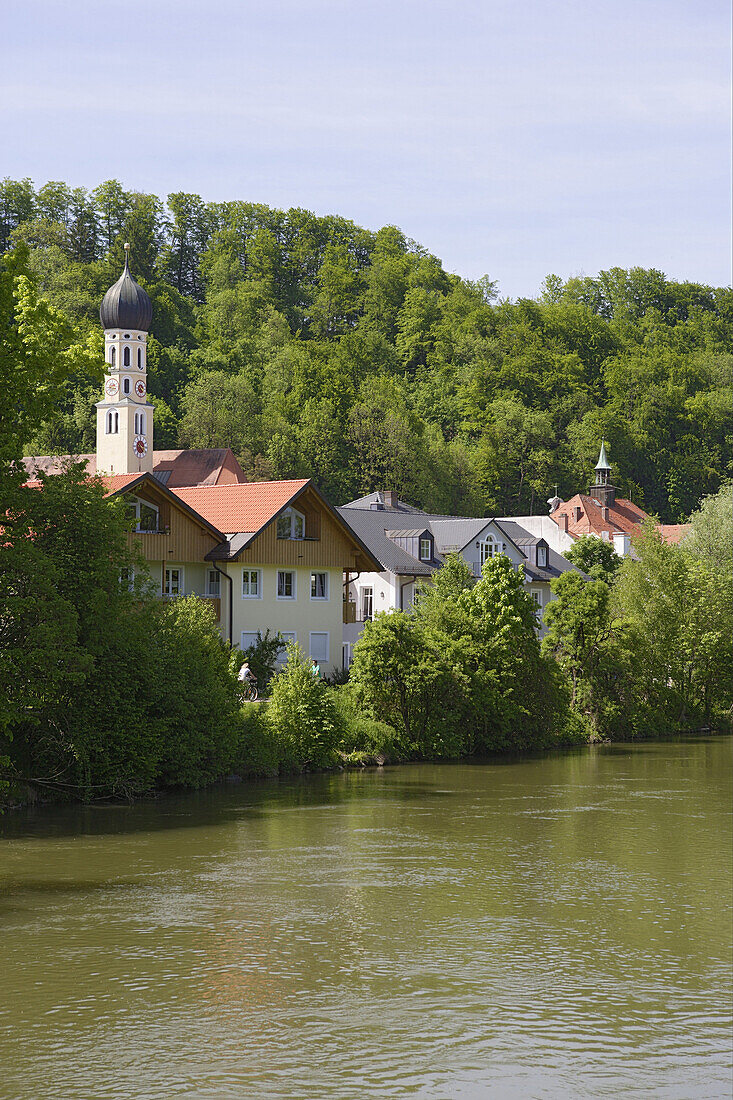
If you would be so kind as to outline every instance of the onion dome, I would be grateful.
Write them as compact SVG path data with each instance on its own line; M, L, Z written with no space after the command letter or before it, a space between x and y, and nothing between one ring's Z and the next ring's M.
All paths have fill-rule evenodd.
M148 331L152 317L152 305L150 297L139 285L132 276L129 269L129 246L125 244L126 254L124 272L116 283L105 294L100 310L101 325L105 330L117 328Z

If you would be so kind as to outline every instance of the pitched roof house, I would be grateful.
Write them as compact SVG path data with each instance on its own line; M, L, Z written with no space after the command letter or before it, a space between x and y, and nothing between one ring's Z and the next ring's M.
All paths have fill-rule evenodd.
M576 539L584 535L591 535L612 543L619 556L629 556L632 552L631 538L640 532L642 524L650 518L644 510L630 500L616 496L616 488L611 482L611 468L606 453L605 442L602 441L600 454L595 469L595 482L586 494L576 494L566 502L555 496L549 500L550 515L562 533ZM689 528L689 525L656 525L664 541L679 542Z
M552 598L550 583L563 572L577 568L552 549L545 538L531 534L514 521L483 517L469 518L430 514L408 505L391 492L375 492L341 507L338 511L380 564L380 570L367 570L349 577L347 613L344 626L344 644L347 661L366 621L379 611L409 608L414 600L416 583L427 580L449 554L458 554L471 565L474 576L479 577L485 560L497 553L505 553L516 567L523 565L527 587L537 606L541 626L542 609Z

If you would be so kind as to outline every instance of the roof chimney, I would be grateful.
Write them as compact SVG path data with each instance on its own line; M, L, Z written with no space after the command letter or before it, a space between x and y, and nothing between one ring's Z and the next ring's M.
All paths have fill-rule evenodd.
M568 533L568 517L567 513L563 513L558 517L560 529L566 534Z
M398 504L398 494L393 491L384 491L382 495L386 507L396 508Z

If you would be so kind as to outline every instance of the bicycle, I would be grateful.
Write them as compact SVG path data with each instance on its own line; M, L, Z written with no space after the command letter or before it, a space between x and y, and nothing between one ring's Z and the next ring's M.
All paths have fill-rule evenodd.
M241 684L240 691L240 695L242 702L251 701L257 701L258 697L258 688L256 683L248 680Z

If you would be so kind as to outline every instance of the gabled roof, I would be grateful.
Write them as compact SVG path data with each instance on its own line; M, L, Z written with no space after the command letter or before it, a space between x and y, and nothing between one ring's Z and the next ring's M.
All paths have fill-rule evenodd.
M372 510L368 504L364 507L355 507L356 502L337 509L341 517L366 546L383 570L402 575L430 576L436 566L422 561L410 554L387 536L386 529L392 530L391 525L394 521L394 510ZM418 511L411 508L412 513Z
M153 452L153 473L157 480L171 489L176 487L246 482L246 477L231 449L226 448L203 449L157 450ZM73 455L28 456L22 460L29 474L39 470L47 474L57 474L71 462L86 462L88 473L93 476L97 473L96 453Z
M309 483L308 478L284 481L235 484L211 485L173 489L174 494L227 534L246 533L253 535L258 532L282 511Z
M585 534L593 534L599 536L604 532L612 537L614 533L637 534L641 524L650 517L645 511L625 498L617 498L613 504L608 506L608 518L604 520L602 503L588 494L577 494L551 512L551 518L557 523L563 514L568 516L568 532L575 537ZM574 519L576 507L581 507L582 513L579 520Z
M545 539L530 535L517 523L502 518L501 527L517 546L528 548L533 545L541 543L547 547L547 567L542 568L527 560L523 563L525 574L529 579L549 582L555 579L562 573L569 571L579 572L586 579L590 579L587 575L563 556L550 548Z
M107 488L106 496L110 497L147 485L155 492L167 499L176 507L185 513L209 533L219 543L224 541L224 534L203 515L195 510L186 502L181 499L173 492L157 481L153 474L145 472L137 474L113 475L102 475L101 479L105 484Z

